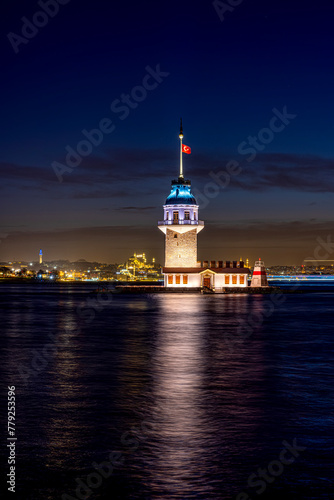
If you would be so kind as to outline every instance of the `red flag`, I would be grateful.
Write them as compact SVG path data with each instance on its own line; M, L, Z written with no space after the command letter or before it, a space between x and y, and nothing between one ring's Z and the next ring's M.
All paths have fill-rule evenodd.
M190 147L183 144L182 147L182 152L184 153L191 154L191 149Z

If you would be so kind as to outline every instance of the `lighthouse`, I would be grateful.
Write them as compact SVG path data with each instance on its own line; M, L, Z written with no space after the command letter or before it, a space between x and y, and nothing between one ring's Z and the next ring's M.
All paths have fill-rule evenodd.
M180 162L179 175L177 179L171 181L171 191L163 206L165 220L158 222L158 227L165 235L165 286L173 286L177 285L190 286L197 286L196 280L192 279L189 275L188 270L201 267L197 260L197 235L204 227L204 222L199 220L199 207L191 191L191 181L184 178L183 167L183 153L190 153L190 147L183 145L183 128L181 119L179 138L180 140ZM176 277L174 270L179 270Z
M251 287L268 287L268 284L266 270L264 263L260 258L259 261L256 261L254 267L251 283Z

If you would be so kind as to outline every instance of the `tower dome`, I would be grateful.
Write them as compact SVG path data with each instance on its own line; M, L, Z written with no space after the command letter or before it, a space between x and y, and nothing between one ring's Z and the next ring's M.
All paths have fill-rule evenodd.
M191 183L189 180L185 180L181 177L179 177L178 180L172 180L172 187L171 192L166 200L165 205L197 205L196 200L191 191Z

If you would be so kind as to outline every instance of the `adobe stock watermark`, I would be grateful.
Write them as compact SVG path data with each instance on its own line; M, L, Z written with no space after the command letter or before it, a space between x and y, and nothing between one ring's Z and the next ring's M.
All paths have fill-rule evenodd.
M214 0L212 4L221 22L225 21L225 15L228 11L230 13L234 11L236 7L243 3L243 0L228 0L224 1L218 0Z
M304 262L312 263L315 266L319 265L319 262L322 262L327 260L333 254L334 250L334 241L331 241L331 235L327 235L327 241L320 237L316 237L316 241L318 244L316 248L315 248L313 257L309 257L305 259L304 258ZM324 251L325 253L319 254Z
M84 304L77 307L78 321L72 328L66 328L60 335L48 334L48 338L40 348L36 349L31 349L31 356L29 364L24 364L20 363L17 368L22 381L27 388L31 379L39 376L47 367L49 363L57 353L61 349L65 347L69 344L70 340L69 336L76 336L80 334L82 326L90 323L95 319L95 315L111 305L113 297L111 293L105 293L97 293L96 296L90 296L85 300Z
M81 163L83 158L88 156L92 153L93 149L101 145L105 136L110 134L115 131L116 126L110 118L105 117L100 120L96 128L91 130L83 129L81 132L85 139L80 140L75 147L68 145L65 148L67 153L65 157L65 162L61 163L56 161L52 162L51 166L59 182L63 182L63 174L72 172ZM128 94L123 93L119 98L112 101L110 108L112 112L118 116L119 120L123 121L128 117L132 110L136 109L140 103L146 99L149 92L154 90L171 74L165 71L161 71L160 64L156 64L155 70L149 66L145 67L146 72L140 85L135 85Z
M21 45L25 45L38 34L40 29L45 27L48 23L50 19L55 17L58 13L61 6L68 4L71 0L38 0L38 5L42 10L36 11L30 20L25 16L21 18L22 24L20 35L13 32L8 32L7 37L15 53L17 54Z
M270 120L268 126L263 128L254 136L248 136L247 140L240 142L237 149L239 154L243 156L248 155L245 159L248 163L253 162L258 153L263 151L274 139L275 135L283 131L297 115L289 113L285 104L281 113L276 107L272 109L273 115ZM212 181L206 183L204 187L203 192L196 188L192 190L200 208L205 208L211 200L217 197L222 189L226 189L230 183L232 178L236 177L242 173L243 169L240 161L234 160L230 160L226 165L225 169L217 172L211 171L209 175Z
M287 465L291 465L300 456L300 452L305 451L307 447L296 444L298 439L294 438L292 444L288 443L285 439L282 443L283 447L280 453L278 459L271 461L266 468L258 468L257 472L252 474L248 477L247 484L248 488L256 488L255 493L260 496L267 488L268 484L272 484L280 475L282 475ZM250 500L251 498L247 492L243 491L236 496L235 500Z
M109 479L116 467L120 467L124 465L125 459L122 452L118 451L111 451L107 460L100 463L92 462L93 471L88 474L85 478L76 478L77 485L75 491L75 496L70 495L67 493L63 493L60 500L87 500L92 495L93 491L99 488L105 479ZM129 452L133 452L137 450L141 442L149 437L150 432L153 430L153 425L143 420L139 426L132 426L131 430L123 433L120 440L122 445L126 446Z

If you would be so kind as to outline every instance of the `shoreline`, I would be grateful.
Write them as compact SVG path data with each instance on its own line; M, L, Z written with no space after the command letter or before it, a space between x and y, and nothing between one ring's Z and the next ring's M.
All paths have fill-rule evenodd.
M199 288L183 288L171 287L165 288L162 282L132 282L98 281L94 282L90 281L64 281L36 280L29 278L0 278L0 285L29 285L41 287L51 287L55 289L61 285L82 288L87 287L87 293L91 295L104 294L109 293L115 295L129 295L152 294L152 293L183 294L188 293L206 295L231 295L235 294L254 295L268 295L276 293L287 294L319 293L334 292L334 286L327 283L302 283L299 281L290 282L289 284L274 284L267 287L243 287L227 288L223 290L216 291Z

